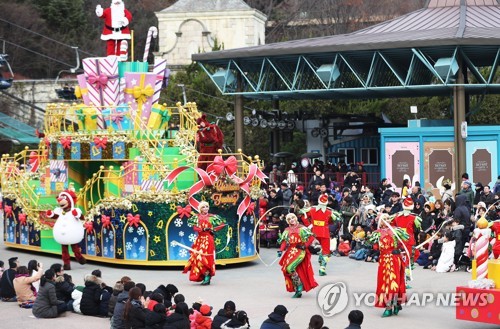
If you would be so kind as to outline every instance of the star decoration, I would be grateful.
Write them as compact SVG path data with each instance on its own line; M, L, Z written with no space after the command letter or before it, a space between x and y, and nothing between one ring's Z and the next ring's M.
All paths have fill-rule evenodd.
M114 149L114 151L116 155L121 155L124 151L122 146L120 144L118 147L117 145Z
M148 211L148 215L150 218L153 214L153 212L152 211Z
M125 223L126 219L126 215L125 214L121 214L123 215L120 215L120 222Z
M97 235L97 238L100 239L101 239L101 235L100 231Z
M123 251L122 252L122 248L117 248L116 254L117 252L118 255L122 255Z
M161 240L161 238L159 236L155 235L153 240L155 243L159 243Z
M170 210L176 210L177 209L175 204L171 203L170 204Z
M78 148L75 146L71 146L71 153L73 154L77 154L78 152Z
M99 224L101 224L101 220L99 217L97 220L97 224L101 225Z
M218 245L222 244L221 243L220 239L218 238L215 239L215 244Z

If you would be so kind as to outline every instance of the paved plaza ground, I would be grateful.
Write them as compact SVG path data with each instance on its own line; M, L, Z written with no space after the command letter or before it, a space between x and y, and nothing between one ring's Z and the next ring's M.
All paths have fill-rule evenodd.
M332 257L328 265L328 276L315 277L320 286L313 291L304 294L301 299L291 299L292 294L285 291L283 278L277 262L270 267L259 260L242 265L218 266L217 272L210 286L203 286L188 281L187 275L182 274L180 268L172 268L120 267L92 262L83 266L73 261L73 270L69 271L77 285L83 284L83 276L98 268L102 271L104 281L111 285L123 275L128 275L136 282L142 282L151 290L160 284L173 283L184 294L189 305L200 297L216 311L221 308L226 300L234 300L238 309L245 310L249 315L251 327L258 328L277 304L284 304L289 310L286 320L294 328L306 329L310 316L322 313L317 301L318 293L323 286L333 283L344 282L351 297L354 292L373 293L376 285L377 264L357 261L342 257ZM394 327L409 329L414 328L422 329L447 328L462 329L486 328L498 328L498 326L455 320L455 307L436 307L434 302L424 307L404 307L398 316L381 319L382 309L366 306L359 306L366 317L361 328L371 328L382 329ZM57 319L36 319L31 315L31 310L21 309L14 303L0 303L0 318L1 328L35 328L39 329L74 328L109 328L109 319L92 317L69 313ZM454 292L457 285L466 285L470 277L470 273L458 272L441 274L418 268L414 272L414 279L410 293L419 293ZM58 256L39 253L32 253L8 248L0 241L0 259L6 262L9 257L18 256L22 265L33 259L38 259L47 268L52 264L61 260ZM330 329L345 328L348 324L347 317L349 310L354 309L354 298L350 297L348 307L342 312L326 319L326 324ZM275 260L276 249L261 248L261 254L263 261L269 264ZM313 256L313 264L317 273L318 266L317 256Z

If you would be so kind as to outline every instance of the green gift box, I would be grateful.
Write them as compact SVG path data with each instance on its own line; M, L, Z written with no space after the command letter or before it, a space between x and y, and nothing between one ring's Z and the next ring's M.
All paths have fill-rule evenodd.
M147 125L148 129L153 130L163 130L167 128L168 123L171 116L171 110L160 104L154 104L151 110Z

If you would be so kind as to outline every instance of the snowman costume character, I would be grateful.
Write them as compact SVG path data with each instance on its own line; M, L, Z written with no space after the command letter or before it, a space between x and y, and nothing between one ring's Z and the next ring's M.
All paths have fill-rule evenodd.
M100 4L96 6L96 15L100 18L104 20L104 27L101 36L101 40L107 41L107 56L115 55L118 56L121 61L126 61L128 56L128 44L127 40L131 39L131 34L129 26L132 19L131 13L126 9L122 0L112 0L109 8L103 9Z
M56 222L53 228L53 234L55 241L61 244L62 250L62 254L63 266L65 270L71 270L70 260L70 256L68 248L70 245L77 261L82 265L86 263L86 259L82 256L79 244L84 239L84 228L79 219L83 219L82 211L74 206L77 199L75 192L71 190L65 190L58 195L57 202L59 206L53 210L48 210L46 214L48 218L56 219Z

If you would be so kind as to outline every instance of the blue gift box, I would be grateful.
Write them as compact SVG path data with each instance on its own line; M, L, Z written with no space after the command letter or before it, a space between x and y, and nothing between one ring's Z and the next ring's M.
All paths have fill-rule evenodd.
M56 158L56 159L60 160L64 160L64 150L62 145L58 143L57 145Z
M101 160L102 158L102 149L96 146L96 143L92 142L90 144L90 156L91 160Z
M113 159L125 159L126 157L125 150L126 150L125 146L125 142L114 142L113 145Z
M107 127L112 127L112 130L117 131L128 130L132 129L132 123L130 113L130 109L128 105L124 104L116 107L105 108L107 109L102 110L102 114L106 123Z
M81 144L78 142L73 142L71 145L71 159L74 160L80 160L81 158Z

